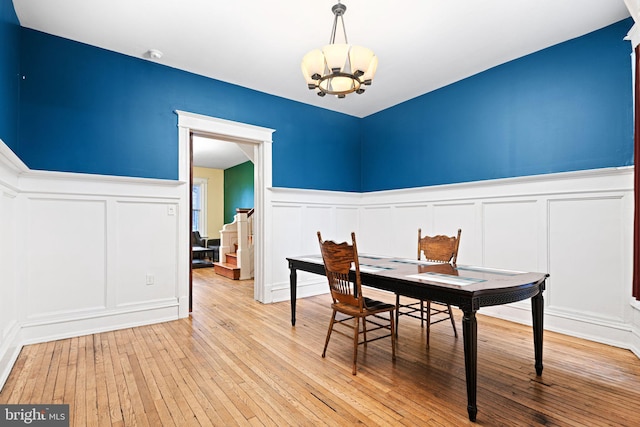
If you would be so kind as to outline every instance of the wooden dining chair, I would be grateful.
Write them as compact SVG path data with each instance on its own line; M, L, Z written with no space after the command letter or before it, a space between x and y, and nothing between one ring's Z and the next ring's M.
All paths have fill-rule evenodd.
M444 304L429 300L421 300L405 304L400 304L400 295L396 293L396 335L398 330L399 317L403 315L421 319L421 327L424 327L425 317L425 311L424 306L426 302L426 321L427 325L426 338L427 347L429 347L430 333L430 326L443 321L450 320L453 327L455 337L458 336L454 318L450 304ZM461 229L458 229L457 236L447 236L443 235L429 236L422 237L421 233L421 229L418 229L418 246L417 259L440 263L448 263L455 266L456 264L461 234Z
M387 337L391 337L392 353L392 360L395 360L395 335L394 315L395 305L378 301L363 296L360 274L360 269L355 234L351 232L352 244L345 242L339 244L332 241L323 241L319 230L317 234L320 245L325 271L333 302L331 306L333 311L322 355L324 359L330 338L336 324L342 324L353 329L353 359L352 374L356 376L357 349L359 344L364 344ZM372 337L372 331L388 329L388 334L375 333ZM340 320L335 320L338 312L348 316ZM379 315L385 312L389 313L389 319ZM349 336L341 330L336 329L336 332ZM354 324L344 323L354 318ZM374 326L367 330L367 322ZM362 331L359 329L362 318ZM363 341L359 338L362 333ZM355 271L351 270L353 265Z

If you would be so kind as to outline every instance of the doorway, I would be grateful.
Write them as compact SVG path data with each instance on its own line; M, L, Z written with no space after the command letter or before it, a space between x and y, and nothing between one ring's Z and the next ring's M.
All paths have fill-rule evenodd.
M199 247L212 248L211 253L207 250L201 253L191 254L196 258L192 262L192 268L214 268L214 262L225 263L227 258L219 256L221 244L221 231L224 225L233 222L237 208L255 208L254 192L255 170L253 164L253 146L220 140L206 135L191 133L192 151L192 174L191 221L194 240Z
M180 243L185 249L185 256L180 258L179 275L180 315L186 317L191 307L191 271L190 252L191 220L190 203L192 175L192 151L191 138L192 134L201 135L241 146L248 147L253 156L254 168L254 247L255 259L254 282L254 299L265 302L265 247L268 216L267 190L271 185L271 146L273 129L265 128L176 110L178 116L179 138L179 180L185 183L181 198L185 201L181 214L184 219L181 223Z

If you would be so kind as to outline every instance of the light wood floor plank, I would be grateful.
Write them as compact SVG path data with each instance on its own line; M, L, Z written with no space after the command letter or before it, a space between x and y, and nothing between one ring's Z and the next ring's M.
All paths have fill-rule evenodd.
M107 396L107 403L109 410L109 419L112 424L123 423L123 418L119 395L116 380L116 376L113 362L114 362L115 349L112 349L112 345L115 341L113 338L113 332L101 334L101 342L104 366Z
M107 426L111 424L108 391L108 383L105 359L103 351L102 338L98 335L94 335L93 340L96 374L95 385L96 383L96 399L98 422L98 426Z
M40 395L40 400L44 402L52 402L56 382L58 379L58 369L50 369L51 366L60 366L60 358L63 357L63 341L52 342L53 347L48 347L51 351L51 358L44 363L43 370L46 369L46 380L42 382L42 391Z
M147 413L145 409L149 409L143 406L143 401L147 401L144 387L140 390L130 364L130 358L133 354L129 351L120 353L119 360L125 382L131 409L136 425L145 426L154 426L160 424L151 424L149 418L155 418L153 413Z
M83 425L89 422L86 412L86 393L88 393L86 379L87 372L86 365L86 346L87 336L82 336L78 338L77 351L77 355L75 385L75 390L73 410L70 415L74 421L76 426Z
M127 426L135 425L135 414L134 414L126 381L124 372L120 361L121 353L118 348L118 331L109 333L109 342L114 373L115 382L117 386L118 396L118 400L120 404L119 410L121 415L123 424Z
M100 337L93 335L87 337L85 351L85 369L86 373L85 378L86 383L85 390L85 409L87 420L87 426L90 427L98 426L98 391L96 373L96 363L95 346L94 341Z
M57 368L53 364L51 369L57 369L57 373L53 393L53 397L51 403L56 404L63 404L64 393L67 377L67 369L69 365L69 356L71 344L71 339L66 339L61 341L62 345L61 350L61 354Z
M69 403L72 426L315 426L365 425L370 426L533 426L631 426L637 424L637 406L640 401L640 361L629 351L545 331L544 374L538 378L533 365L533 343L531 327L478 315L478 422L468 422L466 407L466 390L462 337L454 338L450 324L444 323L433 326L430 349L426 349L425 332L416 319L401 318L396 361L391 360L389 341L381 340L359 348L357 376L351 375L351 339L334 333L325 358L320 357L331 313L328 294L298 301L297 327L290 326L290 303L261 304L253 300L253 281L232 281L213 274L211 269L194 270L194 312L187 319L27 346L22 351L0 395L0 403ZM366 288L368 296L392 302L395 296ZM461 333L461 312L454 312Z
M62 402L70 405L69 411L70 420L74 420L75 414L76 412L74 398L75 400L76 381L77 369L78 349L79 337L70 339L69 357L66 372L65 388ZM15 403L24 403L26 402L19 401ZM37 402L29 402L33 404Z

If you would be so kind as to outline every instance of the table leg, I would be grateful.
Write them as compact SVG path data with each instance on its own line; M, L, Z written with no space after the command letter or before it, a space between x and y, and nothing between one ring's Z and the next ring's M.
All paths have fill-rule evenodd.
M296 318L296 309L297 287L297 276L296 269L290 265L290 293L291 315L291 322L292 326L295 326Z
M477 328L476 311L471 309L467 310L465 308L462 323L464 347L465 365L467 392L468 408L469 419L475 422L477 413L476 399L477 395Z
M540 292L532 298L532 309L534 341L535 363L535 367L537 375L541 375L543 370L542 356L543 354L543 325L544 305L544 301L541 288Z

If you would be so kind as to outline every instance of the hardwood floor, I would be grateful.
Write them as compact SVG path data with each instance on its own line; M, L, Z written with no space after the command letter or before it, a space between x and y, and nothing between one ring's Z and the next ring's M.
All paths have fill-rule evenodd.
M320 357L331 312L328 294L298 301L297 326L291 328L289 302L264 305L253 300L252 281L232 281L213 274L213 269L194 269L194 313L187 319L28 346L24 348L0 396L0 403L70 403L71 425L78 426L188 426L365 425L450 426L473 425L467 417L462 337L455 339L451 326L445 322L432 327L430 349L426 349L425 337L417 319L401 318L396 362L392 363L390 344L384 339L359 348L358 376L351 376L351 338L333 334L325 359ZM631 352L545 331L544 374L538 378L534 371L532 333L529 327L478 315L478 413L476 425L499 426L557 425L562 426L638 426L637 408L640 403L640 361ZM394 296L367 289L368 296L393 302Z

